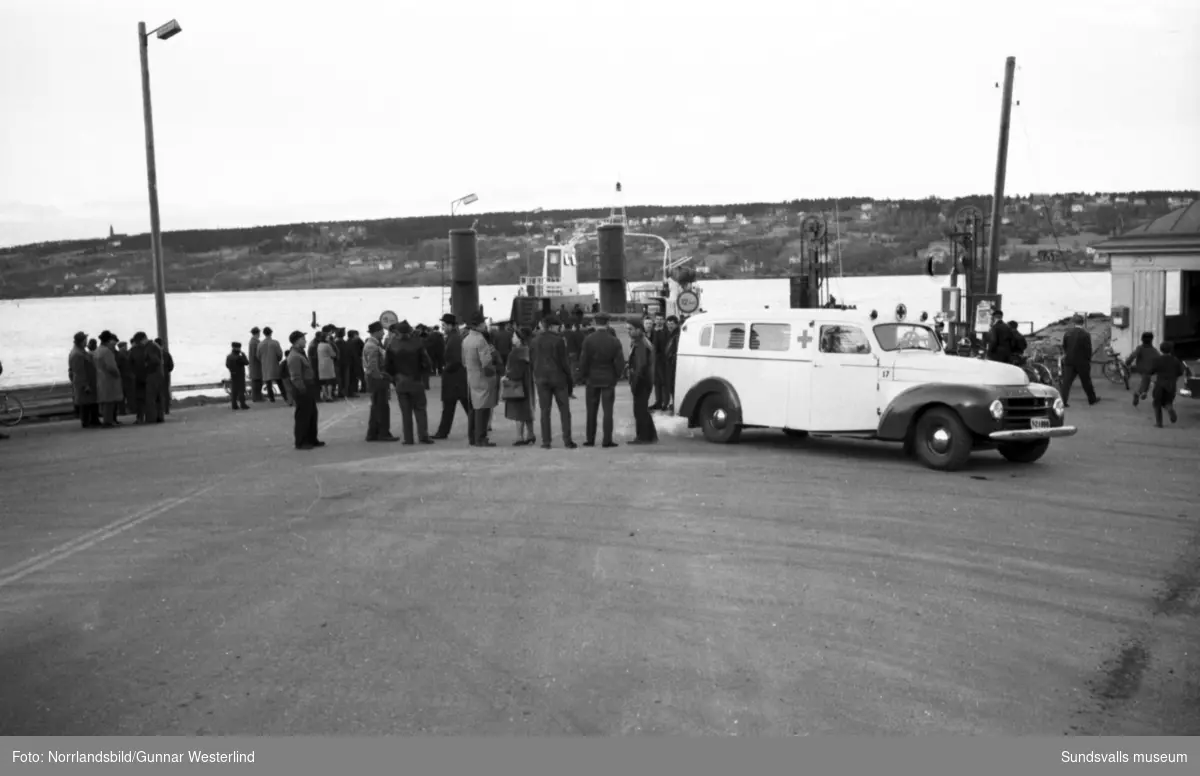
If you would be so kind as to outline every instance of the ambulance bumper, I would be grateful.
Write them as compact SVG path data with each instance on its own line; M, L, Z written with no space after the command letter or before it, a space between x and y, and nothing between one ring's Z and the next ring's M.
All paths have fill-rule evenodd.
M1036 440L1071 436L1076 435L1078 428L1071 426L1049 428L1000 431L990 433L989 438L994 441L1001 442Z

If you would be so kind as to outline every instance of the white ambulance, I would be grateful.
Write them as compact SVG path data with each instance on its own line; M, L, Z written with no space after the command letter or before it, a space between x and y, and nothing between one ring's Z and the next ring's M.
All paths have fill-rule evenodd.
M779 428L791 436L843 436L902 442L906 451L930 468L948 471L963 468L973 450L996 449L1010 462L1031 463L1043 457L1051 438L1074 435L1078 429L1065 425L1065 406L1056 388L1032 383L1018 366L945 354L924 312L917 321L909 320L904 304L884 319L875 311L824 309L786 309L704 313L686 319L678 343L675 388L677 414L688 419L690 428L700 427L707 441L724 444L737 442L743 428Z

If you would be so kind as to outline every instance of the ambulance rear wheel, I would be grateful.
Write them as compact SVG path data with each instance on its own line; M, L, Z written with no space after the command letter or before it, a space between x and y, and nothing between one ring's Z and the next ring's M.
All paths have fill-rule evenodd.
M703 434L707 441L719 444L734 444L740 439L741 427L734 422L732 409L728 400L718 394L711 394L702 401L700 413L700 422Z
M1008 461L1016 463L1032 463L1042 458L1049 448L1050 439L1044 439L1028 442L998 444L998 452Z
M916 458L929 468L944 471L955 471L964 467L969 459L973 445L972 435L955 412L945 407L933 407L922 414L917 421L913 430L912 447Z

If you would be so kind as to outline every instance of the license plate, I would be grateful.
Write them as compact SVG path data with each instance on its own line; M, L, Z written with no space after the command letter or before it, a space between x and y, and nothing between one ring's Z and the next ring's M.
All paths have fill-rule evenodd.
M1033 418L1031 422L1031 428L1037 430L1042 429L1046 429L1050 427L1050 421L1045 418Z

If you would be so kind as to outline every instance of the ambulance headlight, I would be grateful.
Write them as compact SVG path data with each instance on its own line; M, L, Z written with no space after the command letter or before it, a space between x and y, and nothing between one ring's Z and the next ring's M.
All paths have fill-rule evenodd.
M1062 418L1065 414L1066 405L1065 404L1061 397L1055 399L1053 406L1053 411L1057 417Z
M989 407L989 411L994 420L998 421L1002 419L1005 413L1003 402L998 399L992 402Z
M899 321L903 321L907 314L907 307L902 303L897 305L895 312L896 318Z

